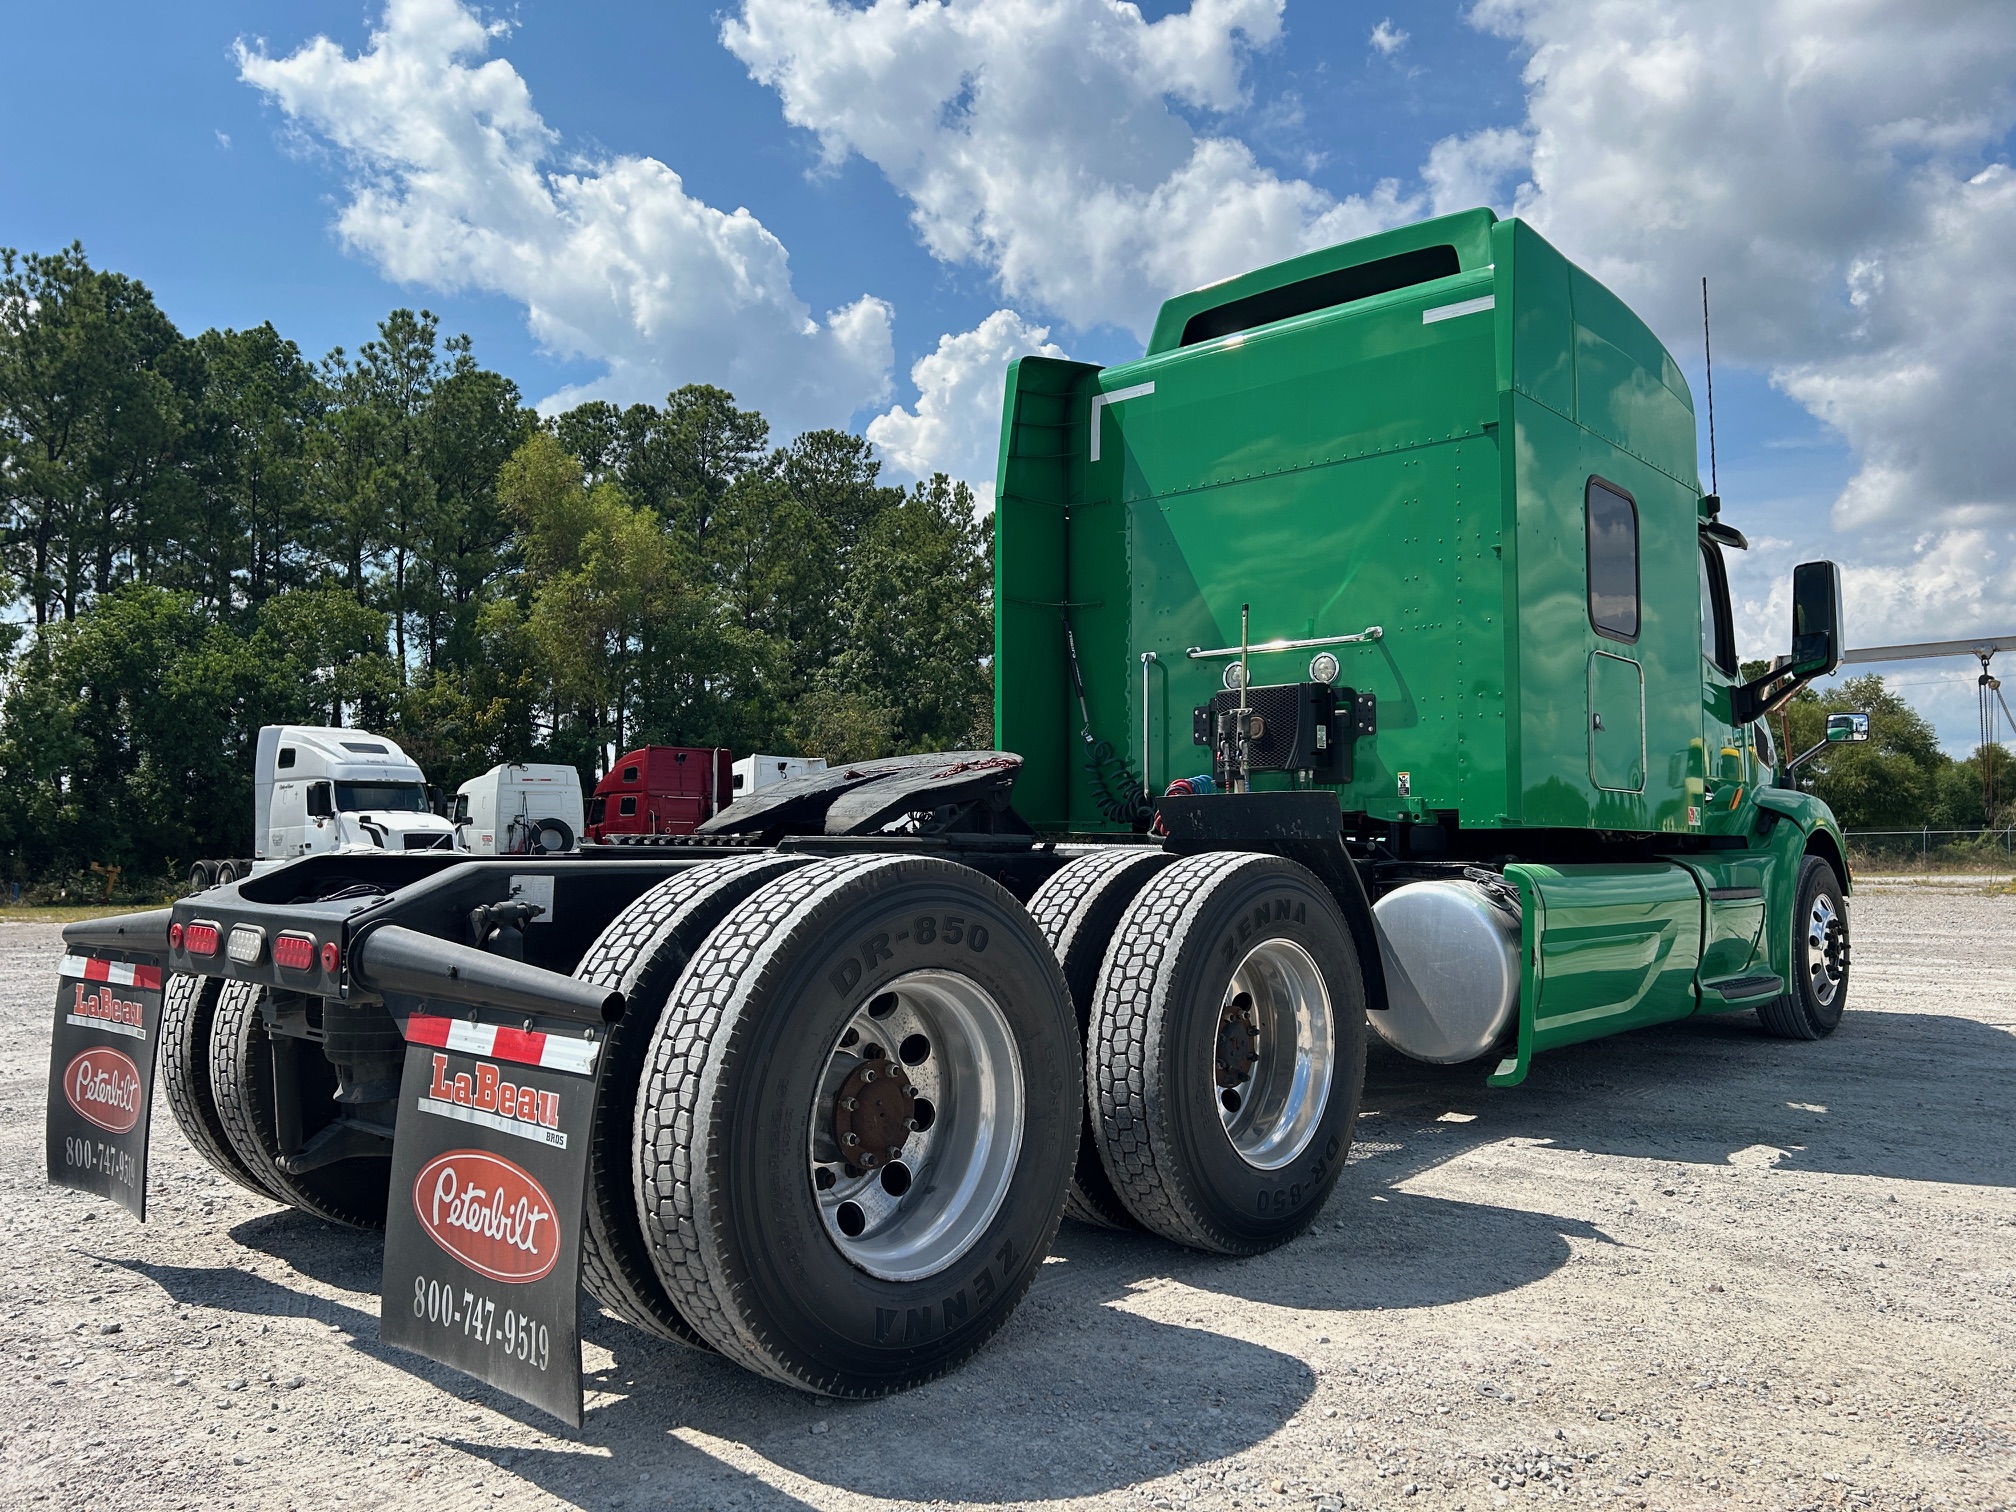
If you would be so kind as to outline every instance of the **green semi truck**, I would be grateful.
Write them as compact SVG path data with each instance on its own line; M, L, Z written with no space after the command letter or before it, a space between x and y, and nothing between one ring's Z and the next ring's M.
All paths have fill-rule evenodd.
M51 1070L50 1178L145 1207L146 1093L156 1072L190 1141L247 1189L345 1223L386 1226L385 1335L580 1420L576 1285L620 1317L804 1389L869 1396L935 1377L978 1348L1017 1304L1065 1214L1228 1255L1264 1252L1310 1224L1347 1161L1371 1033L1404 1054L1517 1085L1539 1051L1699 1013L1751 1011L1767 1035L1818 1039L1840 1023L1849 971L1846 850L1826 806L1788 786L1764 716L1842 656L1838 572L1824 561L1795 570L1790 653L1749 681L1737 669L1724 560L1745 542L1698 483L1694 403L1673 358L1621 302L1523 223L1476 210L1320 251L1170 300L1140 361L1113 368L1030 356L1009 370L997 499L996 749L864 762L774 785L685 836L646 836L537 859L423 853L312 857L151 914L70 927Z

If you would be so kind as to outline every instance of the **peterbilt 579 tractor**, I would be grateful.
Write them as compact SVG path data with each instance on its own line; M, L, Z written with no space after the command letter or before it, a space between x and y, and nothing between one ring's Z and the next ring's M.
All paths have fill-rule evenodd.
M1696 477L1696 410L1674 359L1627 307L1525 225L1479 209L1314 253L1169 301L1141 360L1113 368L1028 356L1009 369L997 489L996 749L854 763L743 793L695 832L563 855L476 857L426 851L317 855L153 913L71 926L52 1065L50 1178L144 1203L145 1086L156 1064L182 1132L246 1189L345 1224L386 1226L384 1335L580 1420L576 1285L631 1324L816 1393L874 1396L936 1377L978 1349L1016 1306L1066 1214L1228 1256L1262 1253L1306 1229L1346 1165L1368 1039L1511 1086L1550 1048L1696 1014L1750 1011L1768 1037L1831 1034L1847 1002L1849 878L1840 831L1822 802L1788 787L1762 717L1841 657L1838 573L1822 561L1795 570L1790 653L1758 680L1739 675L1723 562L1746 543ZM133 1096L93 1102L111 1053L131 1066Z

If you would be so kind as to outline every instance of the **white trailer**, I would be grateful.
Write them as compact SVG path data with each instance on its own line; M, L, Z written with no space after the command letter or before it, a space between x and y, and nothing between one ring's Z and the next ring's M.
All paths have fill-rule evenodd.
M455 827L460 848L479 855L559 853L575 849L583 827L584 805L579 775L571 765L510 763L500 764L459 787L449 817Z
M739 798L781 781L825 771L828 765L824 758L805 758L758 754L747 756L732 764L732 795Z

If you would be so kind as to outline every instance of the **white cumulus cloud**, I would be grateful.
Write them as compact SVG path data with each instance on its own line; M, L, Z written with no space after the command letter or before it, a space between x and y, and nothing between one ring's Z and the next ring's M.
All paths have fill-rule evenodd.
M1395 26L1390 17L1381 20L1373 29L1368 38L1370 45L1383 56L1391 57L1398 53L1410 39L1410 33Z
M1684 7L1644 0L1481 0L1472 17L1528 48L1526 136L1531 152L1515 207L1691 354L1698 341L1700 276L1713 282L1717 355L1755 366L1848 440L1858 471L1833 508L1842 529L2016 523L2016 426L2007 423L2008 354L2016 333L2016 176L2003 160L2016 113L2016 8L1996 0L1700 0ZM1448 181L1487 185L1518 174L1502 134L1486 133L1438 148Z
M336 220L342 238L394 280L429 288L496 292L524 304L532 333L551 352L605 363L602 379L549 401L656 399L678 383L716 382L762 410L783 430L839 423L886 396L892 356L890 307L868 295L818 320L793 292L785 247L746 208L724 213L686 194L679 174L653 158L631 156L569 161L510 62L486 55L507 29L484 21L458 0L388 0L379 27L355 56L321 36L283 57L240 43L240 76L274 100L294 125L336 147L346 166L348 197Z
M898 406L870 421L865 434L902 470L922 479L939 470L973 484L981 507L992 507L1006 368L1011 361L1024 355L1065 356L1062 349L1048 341L1048 328L1031 325L1011 309L996 310L971 331L942 336L936 348L913 364L910 376L920 396L914 410Z
M935 257L988 272L1016 303L1055 314L1081 329L1112 322L1144 337L1162 298L1289 256L1419 217L1424 201L1405 199L1392 181L1345 199L1263 168L1243 140L1210 124L1246 105L1246 58L1279 38L1285 0L1202 0L1153 22L1121 0L745 0L722 28L723 41L759 82L777 91L787 120L817 134L828 163L857 154L875 165L910 203L916 232Z

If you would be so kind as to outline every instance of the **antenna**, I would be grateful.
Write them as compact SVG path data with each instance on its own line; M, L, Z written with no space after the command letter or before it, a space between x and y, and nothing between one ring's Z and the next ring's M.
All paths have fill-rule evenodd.
M1710 335L1708 278L1703 275L1702 284L1704 355L1706 363L1707 396L1711 467L1711 493L1719 500L1719 479L1716 456L1716 444L1712 371L1712 347Z

